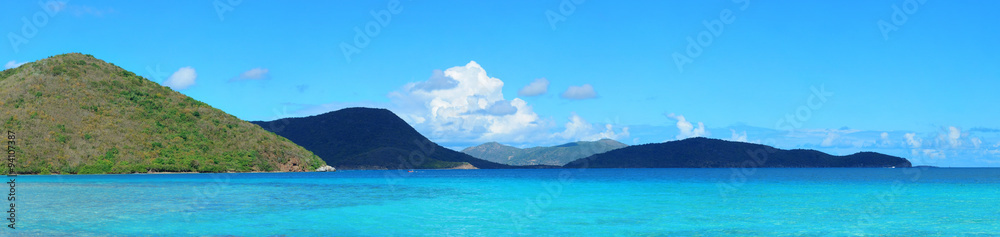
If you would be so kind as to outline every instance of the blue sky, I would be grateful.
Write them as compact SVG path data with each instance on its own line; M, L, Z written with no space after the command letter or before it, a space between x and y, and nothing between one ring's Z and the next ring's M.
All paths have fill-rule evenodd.
M517 146L553 145L569 141L611 138L630 144L652 143L697 136L762 143L783 148L810 148L841 155L866 150L907 157L917 164L948 166L1000 166L1000 92L1000 50L996 10L1000 3L985 1L741 1L365 1L306 1L291 3L272 1L0 1L0 30L6 42L0 46L0 62L9 67L62 53L83 52L123 67L248 121L312 115L351 106L390 108L431 139L455 150L491 140Z

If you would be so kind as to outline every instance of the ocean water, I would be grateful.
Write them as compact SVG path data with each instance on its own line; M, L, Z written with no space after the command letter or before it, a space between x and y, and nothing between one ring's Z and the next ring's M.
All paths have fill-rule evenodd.
M346 171L327 173L289 173L18 176L16 230L0 230L1 236L513 236L725 236L738 235L761 236L1000 236L1000 169L958 168L900 168L896 169L589 169L495 170Z

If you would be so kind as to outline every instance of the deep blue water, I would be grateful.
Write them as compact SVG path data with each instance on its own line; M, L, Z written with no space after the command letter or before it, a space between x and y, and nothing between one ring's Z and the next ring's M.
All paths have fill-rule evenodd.
M859 235L906 236L1000 236L1000 169L970 168L842 169L611 169L485 170L352 171L325 173L290 173L18 176L17 230L4 229L0 235L13 236L444 236L603 236L607 235L702 236L754 235L759 236L836 236Z

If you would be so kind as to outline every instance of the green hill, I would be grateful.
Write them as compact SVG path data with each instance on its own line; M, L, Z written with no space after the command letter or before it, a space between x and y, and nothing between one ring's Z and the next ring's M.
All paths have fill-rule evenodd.
M910 167L911 163L907 159L871 152L862 152L845 156L835 156L814 150L783 150L763 145L698 137L677 141L631 146L595 155L568 163L564 168L715 168L760 167L803 168L824 167Z
M287 138L318 154L330 165L338 169L425 169L470 168L469 165L481 169L512 168L509 166L478 159L468 155L445 148L430 141L389 110L366 108L347 108L318 115L300 118L288 118L271 121L257 121L253 123Z
M290 141L194 99L89 55L73 53L51 57L0 72L0 121L5 129L16 133L17 173L40 173L83 174L106 173L182 172L308 171L325 164L319 157Z
M578 159L620 148L628 146L627 145L611 139L602 139L597 141L584 141L569 143L561 145L549 147L535 147L524 149L504 145L494 142L486 143L477 146L466 148L462 152L478 158L498 163L512 165L548 165L561 166Z

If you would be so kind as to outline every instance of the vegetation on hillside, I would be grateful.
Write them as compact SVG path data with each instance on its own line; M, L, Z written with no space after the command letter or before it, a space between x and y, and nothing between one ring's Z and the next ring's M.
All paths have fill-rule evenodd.
M272 121L257 121L253 123L287 138L312 151L324 159L326 163L339 169L431 169L454 168L467 163L480 169L503 168L511 167L479 159L440 146L430 141L389 110L365 108L348 108L319 115L300 118L288 118Z
M101 174L108 173L185 172L306 171L325 165L319 157L288 140L159 84L89 55L72 53L51 57L0 72L0 119L5 130L16 132L17 163L15 171L19 173Z
M561 166L578 159L620 148L628 146L627 145L611 139L602 139L597 141L584 141L568 143L556 146L548 147L535 147L524 149L504 145L494 142L486 143L477 146L466 148L462 152L478 158L498 163L510 165L548 165Z
M835 156L813 150L783 150L764 145L739 142L734 142L700 137L676 141L631 146L591 156L586 158L571 162L563 167L570 168L723 168L748 167L783 167L787 168L808 167L910 167L911 163L907 159L871 152L863 152L845 156Z

